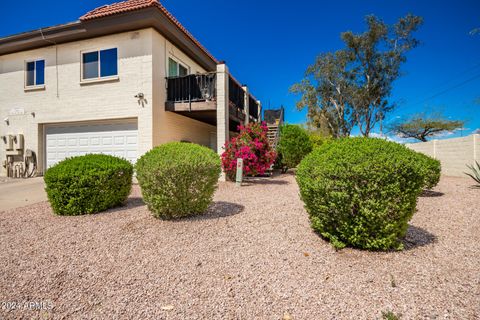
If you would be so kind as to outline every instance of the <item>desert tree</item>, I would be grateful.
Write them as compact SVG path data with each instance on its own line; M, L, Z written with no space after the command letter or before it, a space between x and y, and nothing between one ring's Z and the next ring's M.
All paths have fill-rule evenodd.
M350 66L353 77L354 93L351 98L351 102L359 129L364 136L368 136L377 123L385 118L386 114L394 109L394 104L388 101L394 82L400 75L400 67L406 60L406 53L417 46L420 42L412 36L422 23L422 18L410 14L402 18L391 27L374 16L367 16L366 21L369 28L365 33L355 34L351 31L341 34L346 46L346 51L351 53L354 58Z
M327 123L333 136L348 136L354 126L358 126L361 133L365 136L369 136L372 130L395 106L389 99L394 81L400 76L400 67L406 60L406 53L417 46L420 42L412 36L422 23L422 18L409 14L392 25L388 25L381 20L374 16L366 16L368 30L360 34L356 34L350 31L342 33L341 37L346 47L333 53L327 53L319 55L314 64L308 67L303 80L291 88L292 93L300 94L301 98L297 105L298 110L307 108L310 121L317 124L322 120Z
M429 115L423 114L416 114L404 120L400 120L391 124L389 127L390 132L402 138L412 138L420 141L425 142L431 137L454 131L463 128L465 122L458 120L451 120L440 114Z
M355 122L351 106L348 102L348 98L351 94L351 86L347 67L353 57L347 52L342 50L334 53L328 53L318 56L314 64L308 67L303 80L299 83L292 86L291 91L302 96L296 105L299 110L306 108L308 112L309 124L314 127L325 129L334 137L342 137L349 136Z

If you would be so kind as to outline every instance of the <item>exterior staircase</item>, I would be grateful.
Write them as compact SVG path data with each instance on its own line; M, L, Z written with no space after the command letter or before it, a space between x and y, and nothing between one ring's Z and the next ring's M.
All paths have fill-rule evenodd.
M275 151L278 143L279 133L280 128L279 124L267 124L268 128L267 137L270 145Z
M283 124L284 114L284 108L282 107L278 110L269 110L265 111L270 113L265 118L267 125L268 130L267 135L268 140L271 147L274 151L278 151L277 150L278 143L280 139L280 129ZM272 165L268 171L268 173L270 176L273 174L274 166L276 164L272 164Z
M283 124L284 118L284 109L282 106L280 109L274 110L265 110L266 115L266 119L268 129L267 136L270 146L276 151L280 136L280 129Z

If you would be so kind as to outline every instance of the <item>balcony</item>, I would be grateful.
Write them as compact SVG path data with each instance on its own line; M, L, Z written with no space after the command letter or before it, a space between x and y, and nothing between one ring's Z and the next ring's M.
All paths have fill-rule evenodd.
M199 74L176 77L170 77L166 78L167 93L167 99L165 105L166 111L174 112L209 124L216 125L217 97L217 74L214 72L211 73ZM231 131L235 131L238 125L246 122L247 113L249 116L249 121L259 121L259 103L253 96L249 94L248 99L245 99L246 91L230 74L228 77L228 89L230 128ZM248 102L248 112L246 107Z

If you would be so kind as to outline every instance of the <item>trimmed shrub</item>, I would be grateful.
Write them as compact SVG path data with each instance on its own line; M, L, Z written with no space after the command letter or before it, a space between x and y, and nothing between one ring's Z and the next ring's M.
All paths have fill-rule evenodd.
M364 138L347 138L328 143L316 149L302 161L297 170L297 180L302 198L308 211L313 229L339 249L347 245L365 249L378 250L399 249L404 248L399 240L405 236L408 226L408 222L414 214L418 197L424 184L424 175L418 170L418 154L402 145L380 139Z
M143 198L149 209L155 217L163 219L174 219L204 213L211 204L221 170L219 155L205 147L190 143L174 142L162 145L151 150L141 157L136 163L137 178L142 191Z
M322 145L330 142L333 141L333 138L328 136L323 136L316 133L310 132L309 135L310 140L314 149L319 147L322 146Z
M305 156L311 152L313 148L313 144L306 130L301 127L297 125L291 125L287 124L281 127L280 138L278 145L278 153L281 154L281 159L283 166L290 168L295 168L302 160Z
M100 154L90 154L88 155L75 157L64 160L47 170L44 176L47 196L54 212L59 215L74 215L91 214L96 213L124 204L128 197L131 191L133 168L132 164L126 160L112 156Z
M243 158L243 166L245 174L252 176L263 175L271 167L275 160L276 154L271 147L268 141L267 134L268 128L265 123L251 123L245 127L243 126L239 126L240 132L238 136L233 138L225 144L225 151L222 155L222 166L227 175L231 180L235 179L238 158Z
M416 163L418 167L419 172L423 175L424 182L423 187L425 189L431 189L435 187L439 182L441 174L441 165L440 161L421 153L417 152L417 159Z

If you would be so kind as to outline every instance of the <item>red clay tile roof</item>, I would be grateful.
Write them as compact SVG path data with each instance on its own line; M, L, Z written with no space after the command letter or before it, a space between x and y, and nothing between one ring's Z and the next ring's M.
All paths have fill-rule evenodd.
M197 40L195 38L165 7L156 0L126 0L128 1L119 2L108 5L101 6L87 13L80 18L81 21L86 21L113 15L142 9L150 7L156 7L189 38L206 54L216 63L220 63L213 55L209 53L207 49Z

